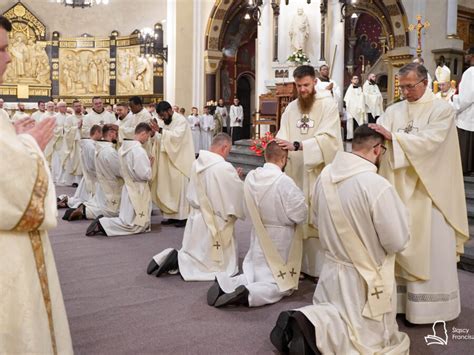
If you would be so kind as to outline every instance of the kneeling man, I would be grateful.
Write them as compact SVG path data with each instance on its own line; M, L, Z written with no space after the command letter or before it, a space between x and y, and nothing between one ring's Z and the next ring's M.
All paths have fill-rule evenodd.
M229 276L235 275L238 271L237 245L234 239L234 225L237 218L243 219L243 184L239 176L239 172L229 163L224 160L228 155L232 146L231 136L221 133L214 137L209 151L201 150L198 159L193 162L190 182L187 194L187 199L191 207L191 211L185 228L182 247L179 251L169 248L154 256L148 266L147 274L156 273L157 278L164 273L178 270L185 281L211 281L215 279L216 274L221 272Z
M122 190L119 216L110 218L107 217L97 218L93 221L87 230L86 236L90 236L100 234L108 236L112 236L136 234L150 231L151 213L151 193L149 185L152 175L152 170L153 158L148 157L147 153L142 146L149 140L152 129L147 123L142 122L137 125L135 129L135 139L131 141L125 139L119 151L121 175L125 183Z
M409 239L407 211L391 184L376 172L384 150L384 137L364 124L355 131L353 142L353 153L338 152L333 162L324 169L316 184L313 196L313 215L319 229L322 246L326 254L325 263L313 299L313 304L294 311L281 312L270 337L272 342L280 351L301 354L408 354L410 342L406 334L398 331L396 320L396 290L394 270L396 253L404 249Z
M247 210L253 224L250 247L243 262L243 274L233 277L223 274L218 274L216 282L208 291L208 304L217 307L234 304L242 304L254 307L277 302L285 296L291 295L298 286L299 276L302 260L302 248L303 242L301 233L296 233L296 226L302 224L307 219L307 208L303 192L296 186L295 182L282 171L287 163L288 151L281 148L275 140L266 146L265 155L266 163L263 168L258 168L247 175L244 186L244 193Z

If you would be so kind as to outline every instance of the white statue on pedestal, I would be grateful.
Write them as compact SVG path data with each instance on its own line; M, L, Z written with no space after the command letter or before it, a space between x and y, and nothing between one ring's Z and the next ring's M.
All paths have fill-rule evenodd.
M305 53L305 45L307 40L309 36L309 22L307 17L302 8L297 9L297 15L293 19L289 31L291 50L292 52L296 52L297 50L301 50Z

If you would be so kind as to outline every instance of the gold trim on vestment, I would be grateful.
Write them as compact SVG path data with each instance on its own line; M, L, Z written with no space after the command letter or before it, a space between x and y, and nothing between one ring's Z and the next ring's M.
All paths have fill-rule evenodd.
M40 156L37 156L37 177L31 196L29 203L22 217L12 231L21 232L28 232L37 230L43 222L45 215L44 202L48 188L48 178L43 160Z
M45 261L44 251L40 232L36 230L36 231L29 232L29 235L32 246L35 259L36 267L41 287L44 302L48 318L49 327L51 339L53 354L57 354L57 350L54 327L52 311L52 304L50 295L48 278Z

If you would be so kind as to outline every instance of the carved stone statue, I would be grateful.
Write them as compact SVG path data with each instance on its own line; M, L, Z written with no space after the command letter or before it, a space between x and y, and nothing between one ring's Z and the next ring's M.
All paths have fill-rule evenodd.
M152 58L144 58L140 56L139 47L134 48L120 48L118 55L117 89L117 94L149 94L153 92L153 63Z
M10 52L12 56L12 64L15 74L17 78L25 77L27 73L25 67L26 61L28 57L28 49L26 45L22 36L17 36L14 41L13 45L11 47Z
M289 31L291 50L293 52L299 50L305 51L306 42L309 36L309 22L307 17L302 8L297 9L297 15L293 19Z

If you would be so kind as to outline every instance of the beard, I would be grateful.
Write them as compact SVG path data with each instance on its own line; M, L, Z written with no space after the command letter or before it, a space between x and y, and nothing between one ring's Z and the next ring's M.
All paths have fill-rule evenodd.
M376 83L375 80L370 79L370 81L369 79L370 84L374 85Z
M169 125L172 121L172 117L170 116L169 118L165 119L163 119L163 121L165 125Z
M303 97L300 95L298 95L298 106L301 112L305 114L309 113L310 112L313 105L316 100L315 94L315 90L313 88L312 93L310 93L307 97Z

